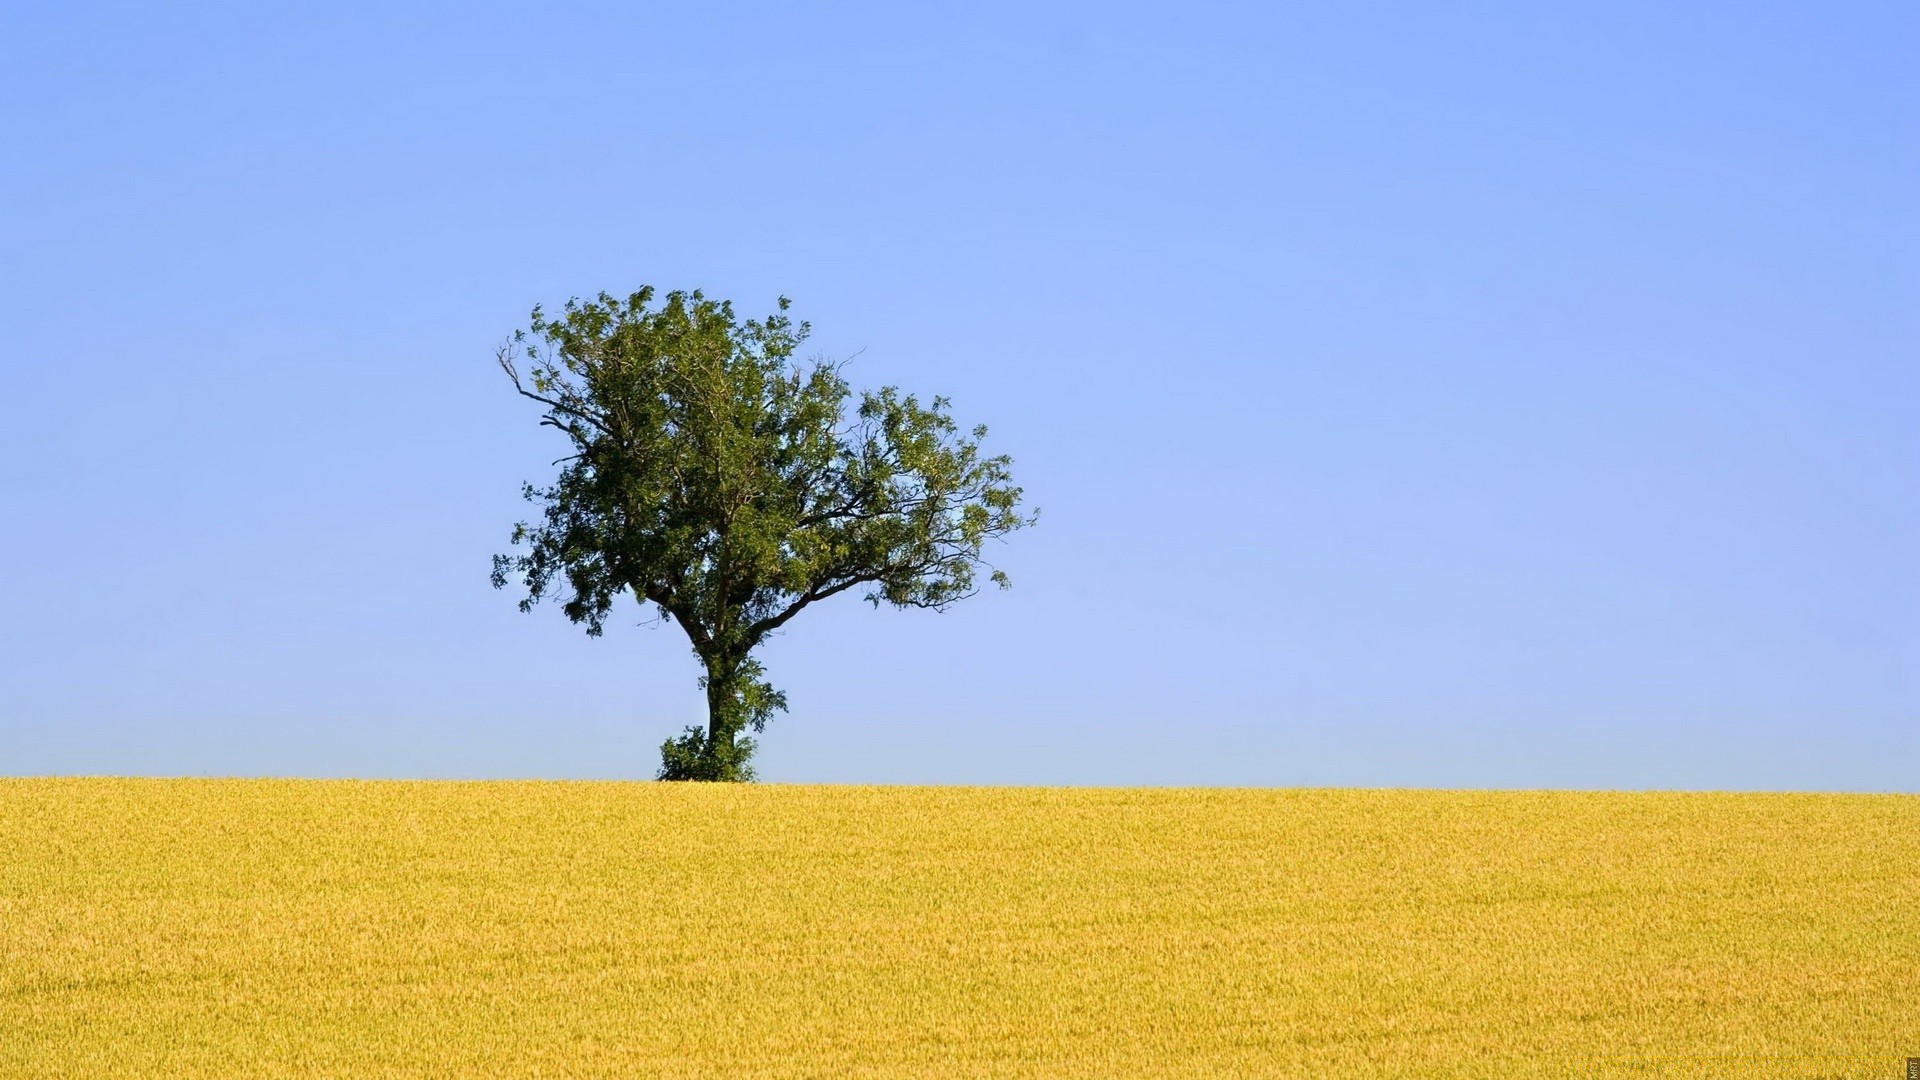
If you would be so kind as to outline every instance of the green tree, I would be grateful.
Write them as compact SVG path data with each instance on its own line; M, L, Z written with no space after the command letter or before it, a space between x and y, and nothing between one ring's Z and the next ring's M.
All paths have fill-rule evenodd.
M550 317L538 307L497 358L517 391L545 408L541 423L568 436L572 450L551 486L523 488L541 517L513 529L514 554L494 556L492 584L524 583L523 612L544 598L558 599L567 617L597 637L621 595L630 595L682 629L703 666L708 723L663 744L660 779L751 780L752 738L787 701L765 679L753 650L810 605L861 587L870 602L940 610L975 593L978 573L1005 588L1008 579L982 559L983 544L1034 522L1021 508L1008 457L982 455L983 426L962 434L942 396L925 403L892 387L862 394L849 415L851 392L837 364L793 359L810 327L790 321L784 296L776 313L760 321L736 319L730 304L675 290L654 307L654 289L645 287L622 300L605 293Z

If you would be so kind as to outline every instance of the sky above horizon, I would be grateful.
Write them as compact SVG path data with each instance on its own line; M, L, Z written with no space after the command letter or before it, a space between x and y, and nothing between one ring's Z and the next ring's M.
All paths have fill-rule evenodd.
M704 289L756 315L785 293L853 383L949 395L962 422L985 421L1043 520L991 554L1016 584L936 616L839 600L801 616L763 655L792 706L760 740L767 781L1920 790L1920 95L1920 8L1899 3L1704 5L1647 2L1567 5L986 4L834 6L10 5L0 17L0 312L12 334L0 452L10 584L0 609L0 774L651 777L662 740L703 719L694 658L676 632L631 613L592 641L549 606L523 616L486 575L559 446L493 367L493 350L536 304L650 284Z

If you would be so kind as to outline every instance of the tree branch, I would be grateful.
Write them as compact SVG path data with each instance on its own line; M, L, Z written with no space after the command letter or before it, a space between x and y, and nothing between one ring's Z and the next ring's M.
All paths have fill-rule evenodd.
M503 347L496 353L496 360L510 379L517 393L525 397L540 403L561 414L574 417L591 425L610 438L613 433L603 421L586 410L526 389L513 361L511 347ZM545 422L566 431L565 427L548 418Z
M783 625L811 603L830 597L857 585L880 580L875 575L857 575L836 582L823 588L817 585L809 589L779 614L759 620L748 627L746 638L757 644L767 634Z

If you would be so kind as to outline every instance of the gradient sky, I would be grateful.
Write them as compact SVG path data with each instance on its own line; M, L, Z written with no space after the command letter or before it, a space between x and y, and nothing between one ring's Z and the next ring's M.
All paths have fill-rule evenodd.
M856 384L945 393L1007 453L1044 521L993 554L1017 585L938 616L837 601L796 620L764 657L793 706L763 736L760 771L775 781L1920 789L1920 9L1911 4L1558 4L649 6L11 4L0 19L0 314L10 335L0 447L0 773L651 777L662 740L703 717L693 657L676 631L631 618L591 641L551 607L523 616L485 578L559 444L493 368L492 351L536 303L650 284L704 288L758 314L784 292Z

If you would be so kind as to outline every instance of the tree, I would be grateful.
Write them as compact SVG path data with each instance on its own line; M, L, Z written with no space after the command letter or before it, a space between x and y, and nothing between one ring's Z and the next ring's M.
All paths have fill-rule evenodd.
M494 556L492 584L525 583L522 611L551 596L569 618L597 637L618 600L626 594L682 629L704 668L707 723L663 744L660 779L748 780L754 742L742 730L760 731L787 700L767 682L753 651L807 607L863 586L871 603L941 610L975 593L978 570L1003 588L1008 578L981 559L984 544L1033 523L1011 481L1009 457L982 455L983 426L961 434L944 397L922 401L891 386L861 395L856 409L838 363L794 361L810 327L792 322L783 296L776 313L758 321L736 319L731 304L675 290L656 308L651 286L620 300L606 293L549 317L539 307L497 356L517 392L544 407L541 424L566 434L572 448L551 487L524 486L524 497L542 507L538 522L513 529L514 554Z

